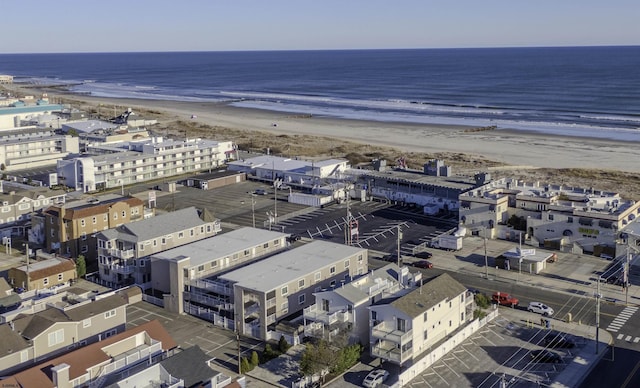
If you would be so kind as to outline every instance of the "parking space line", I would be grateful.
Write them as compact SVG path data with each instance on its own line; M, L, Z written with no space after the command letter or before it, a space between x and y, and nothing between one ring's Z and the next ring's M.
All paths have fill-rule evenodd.
M457 377L460 377L460 375L452 368L446 363L444 363L446 367L450 369Z
M202 337L200 336L196 336L197 339L203 340L213 344L216 346L220 346L219 345L218 343L207 338Z
M438 371L435 371L435 366L433 366L432 369L437 376L448 386L450 385L441 375L436 372Z
M479 361L479 359L472 353L467 350L468 349L463 348L464 351L466 352L477 361Z
M154 315L170 321L173 321L173 319L163 315L159 314L153 312L142 308L137 306L131 306L131 308L142 311L146 312L148 314Z
M454 353L453 351L452 356L467 369L470 369L469 366L458 357L455 355L455 351Z

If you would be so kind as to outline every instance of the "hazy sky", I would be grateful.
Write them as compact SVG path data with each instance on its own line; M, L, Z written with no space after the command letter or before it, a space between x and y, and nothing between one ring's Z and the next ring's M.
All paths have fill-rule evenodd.
M420 0L174 0L3 0L0 4L0 22L4 37L0 42L0 53L156 51L278 50L289 49L427 48L459 47L610 45L640 45L640 30L637 19L640 14L640 0L444 0L438 1Z

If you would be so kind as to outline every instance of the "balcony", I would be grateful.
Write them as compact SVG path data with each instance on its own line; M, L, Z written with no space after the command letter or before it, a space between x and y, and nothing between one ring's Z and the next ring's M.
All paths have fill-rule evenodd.
M340 332L338 328L331 329L326 327L320 322L314 322L304 326L304 336L308 337L323 338L327 336L331 337L336 335Z
M390 342L394 344L404 345L412 340L412 330L406 331L397 330L394 323L383 321L374 326L373 326L371 335L372 339L379 339L385 342Z
M232 311L234 307L232 303L230 303L226 300L221 298L217 298L209 295L190 292L184 292L184 299L190 302L194 302L212 307L216 307L220 308L224 310Z
M372 346L371 351L371 355L389 361L399 364L401 364L411 359L413 354L411 349L407 351L403 352L398 348L397 344L389 341L381 341Z
M135 269L135 265L127 265L111 264L109 267L110 270L116 273L122 274L124 275L128 275L133 273Z
M99 253L105 256L110 256L115 258L126 259L130 259L135 258L135 250L133 249L123 250L115 249L99 248Z
M310 320L323 323L329 325L338 322L348 322L352 321L353 317L352 316L353 314L345 310L341 310L332 312L325 311L318 307L318 305L313 305L304 309L303 314L304 318Z
M218 282L215 282L204 279L194 279L187 282L192 288L198 288L202 289L222 295L231 296L233 292L233 289L227 285L224 285Z

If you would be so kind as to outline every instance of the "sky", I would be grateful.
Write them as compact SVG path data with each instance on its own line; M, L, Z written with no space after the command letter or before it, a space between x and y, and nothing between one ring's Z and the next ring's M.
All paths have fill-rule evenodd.
M640 28L637 23L640 7L639 0L411 0L78 0L3 0L0 4L0 17L4 38L0 40L0 53L99 52L277 50L493 47L616 45L640 45Z

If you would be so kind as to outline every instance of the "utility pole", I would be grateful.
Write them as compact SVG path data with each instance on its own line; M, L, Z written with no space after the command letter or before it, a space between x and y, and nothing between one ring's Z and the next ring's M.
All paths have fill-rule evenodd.
M255 195L253 194L251 194L252 208L252 218L253 228L257 227L256 226L255 217L255 202L256 204Z
M595 351L596 355L599 354L599 339L600 317L600 297L601 299L600 290L600 286L601 276L598 275L597 282L597 289L595 297L596 297L596 344Z
M623 278L623 282L625 289L625 305L627 305L628 307L629 301L629 279L630 263L630 259L631 255L629 249L629 241L627 238L627 246L626 261L624 269Z
M397 264L399 268L401 265L400 245L400 244L402 237L402 231L400 225L397 225L397 230L398 228L397 235Z
M489 279L488 268L487 248L487 244L486 227L483 227L484 241L484 250L485 270L485 275L486 279Z

